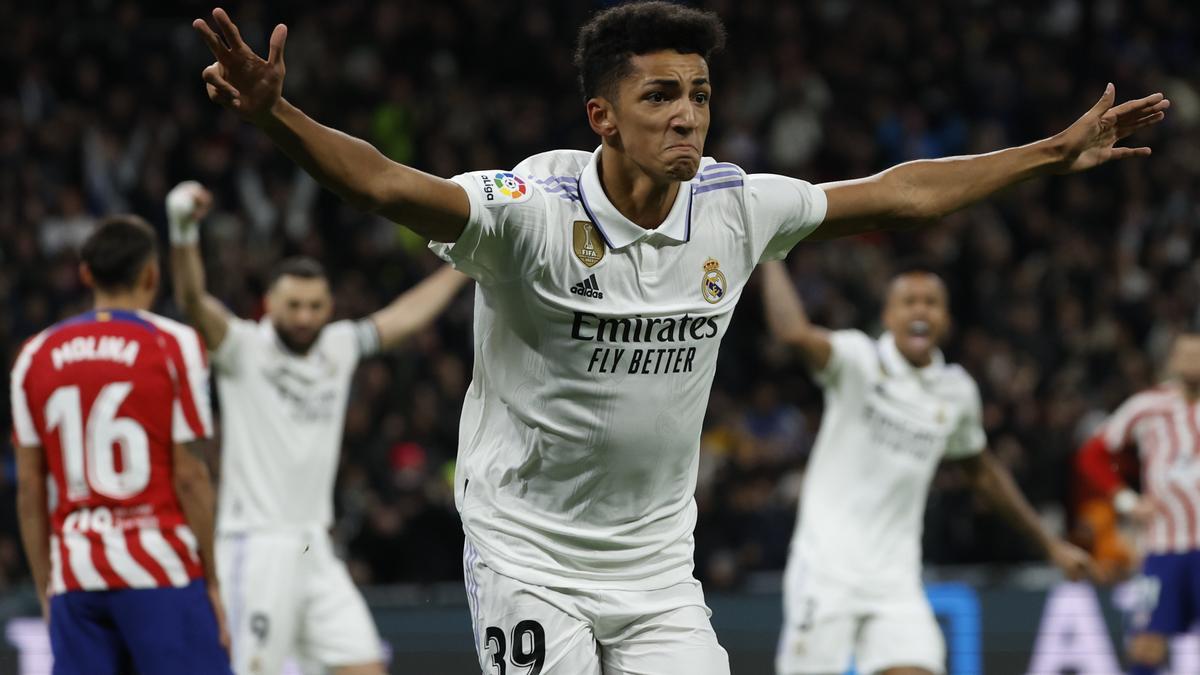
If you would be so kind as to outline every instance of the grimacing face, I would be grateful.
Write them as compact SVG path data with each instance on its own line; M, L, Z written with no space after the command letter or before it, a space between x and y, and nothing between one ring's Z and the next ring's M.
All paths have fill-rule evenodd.
M700 55L664 50L630 57L631 72L618 82L609 113L616 128L617 140L628 158L649 175L659 179L683 181L691 179L698 171L710 122L710 108L711 86L707 61Z
M328 281L323 278L307 278L283 275L269 289L266 298L267 313L280 338L288 348L297 353L305 353L312 347L321 331L331 318L333 310L333 300Z
M1168 367L1171 375L1178 378L1189 388L1195 389L1200 388L1200 333L1186 333L1178 336L1173 343Z
M931 362L933 352L947 332L950 324L947 289L939 277L931 273L916 272L899 275L893 280L889 288L883 314L884 324L894 337L899 350L913 365L924 366Z

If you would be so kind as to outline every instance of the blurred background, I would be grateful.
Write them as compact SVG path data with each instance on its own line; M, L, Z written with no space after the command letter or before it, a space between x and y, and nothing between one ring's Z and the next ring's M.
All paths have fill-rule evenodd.
M816 182L862 176L908 159L993 150L1055 134L1090 107L1112 80L1120 100L1163 90L1174 104L1165 124L1135 138L1155 155L1077 176L1030 182L923 231L797 246L788 263L815 322L876 332L882 290L896 262L918 255L941 266L951 291L956 328L944 351L979 380L990 443L1049 524L1089 547L1098 541L1114 578L1128 567L1131 553L1112 532L1112 516L1075 477L1074 450L1123 398L1154 382L1171 332L1200 319L1200 190L1197 6L1181 0L997 2L720 0L696 4L718 11L729 29L729 48L713 61L714 115L706 153L757 172L783 173ZM87 305L76 272L76 248L99 216L127 210L143 215L165 234L164 194L178 181L195 178L215 191L218 206L203 229L211 290L242 317L259 317L266 272L282 256L304 252L323 260L332 274L340 316L360 317L386 303L439 265L421 241L394 225L347 209L300 172L259 133L206 100L199 73L212 59L189 25L210 4L46 0L0 4L0 349L7 368L25 337ZM285 95L317 120L369 140L393 159L445 177L470 169L507 168L547 148L595 148L571 64L574 32L602 2L439 0L438 1L231 2L225 5L258 52L275 22L289 24ZM471 370L471 299L468 291L439 323L398 352L367 361L356 375L338 481L336 534L358 582L378 588L377 602L460 603L462 535L450 494L459 412ZM750 292L725 340L702 443L696 573L711 594L777 592L808 452L820 421L821 395L793 356L766 339L757 294ZM927 514L924 555L936 571L965 566L976 589L1038 559L1038 554L975 500L959 471L948 465L936 477ZM35 609L16 531L12 450L5 433L0 460L0 614ZM180 315L164 292L158 311Z

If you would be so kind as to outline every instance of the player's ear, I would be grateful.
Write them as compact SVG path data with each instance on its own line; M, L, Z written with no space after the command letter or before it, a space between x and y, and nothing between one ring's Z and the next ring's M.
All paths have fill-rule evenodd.
M141 273L140 284L142 288L150 292L156 292L161 279L161 271L159 266L157 260L149 260L146 264Z
M614 107L606 97L595 97L588 100L586 104L586 111L589 123L593 131L604 139L609 138L616 134L617 130Z
M81 262L79 265L79 273L82 283L87 287L93 289L95 288L95 280L91 270L86 263Z

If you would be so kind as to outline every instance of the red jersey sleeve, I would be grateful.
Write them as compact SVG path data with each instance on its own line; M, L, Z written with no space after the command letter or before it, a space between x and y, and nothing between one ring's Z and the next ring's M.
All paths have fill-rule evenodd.
M207 357L198 334L194 329L174 321L156 316L153 321L163 333L166 340L167 356L173 370L175 386L173 406L172 440L178 444L209 438L213 435L212 411L209 390L209 370Z
M1076 457L1076 466L1082 476L1092 485L1107 495L1111 495L1121 488L1124 483L1119 471L1116 457L1109 448L1103 435L1099 434L1089 439L1081 448Z
M26 385L34 358L45 339L45 332L29 340L21 350L14 364L10 379L10 397L13 425L13 438L16 445L26 447L37 447L43 445L29 405Z

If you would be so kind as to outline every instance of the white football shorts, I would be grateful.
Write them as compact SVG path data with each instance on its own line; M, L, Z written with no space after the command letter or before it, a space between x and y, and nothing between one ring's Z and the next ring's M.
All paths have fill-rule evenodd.
M231 640L233 670L239 675L279 675L289 655L296 658L306 672L324 672L322 668L382 662L384 650L368 609L343 563L335 554L329 535L323 529L315 528L305 531L262 531L219 534L216 541L218 573Z
M869 675L900 666L919 667L937 674L945 673L946 648L943 634L919 581L909 586L879 590L866 590L850 586L794 560L785 576L784 603L784 623L779 642L776 660L777 675L824 675L845 673L853 662L859 674Z
M464 572L476 646L483 674L538 672L542 675L660 675L668 673L695 675L730 675L728 655L716 640L700 583L696 579L659 590L645 591L560 589L529 584L498 574L482 562L469 540L464 550Z

